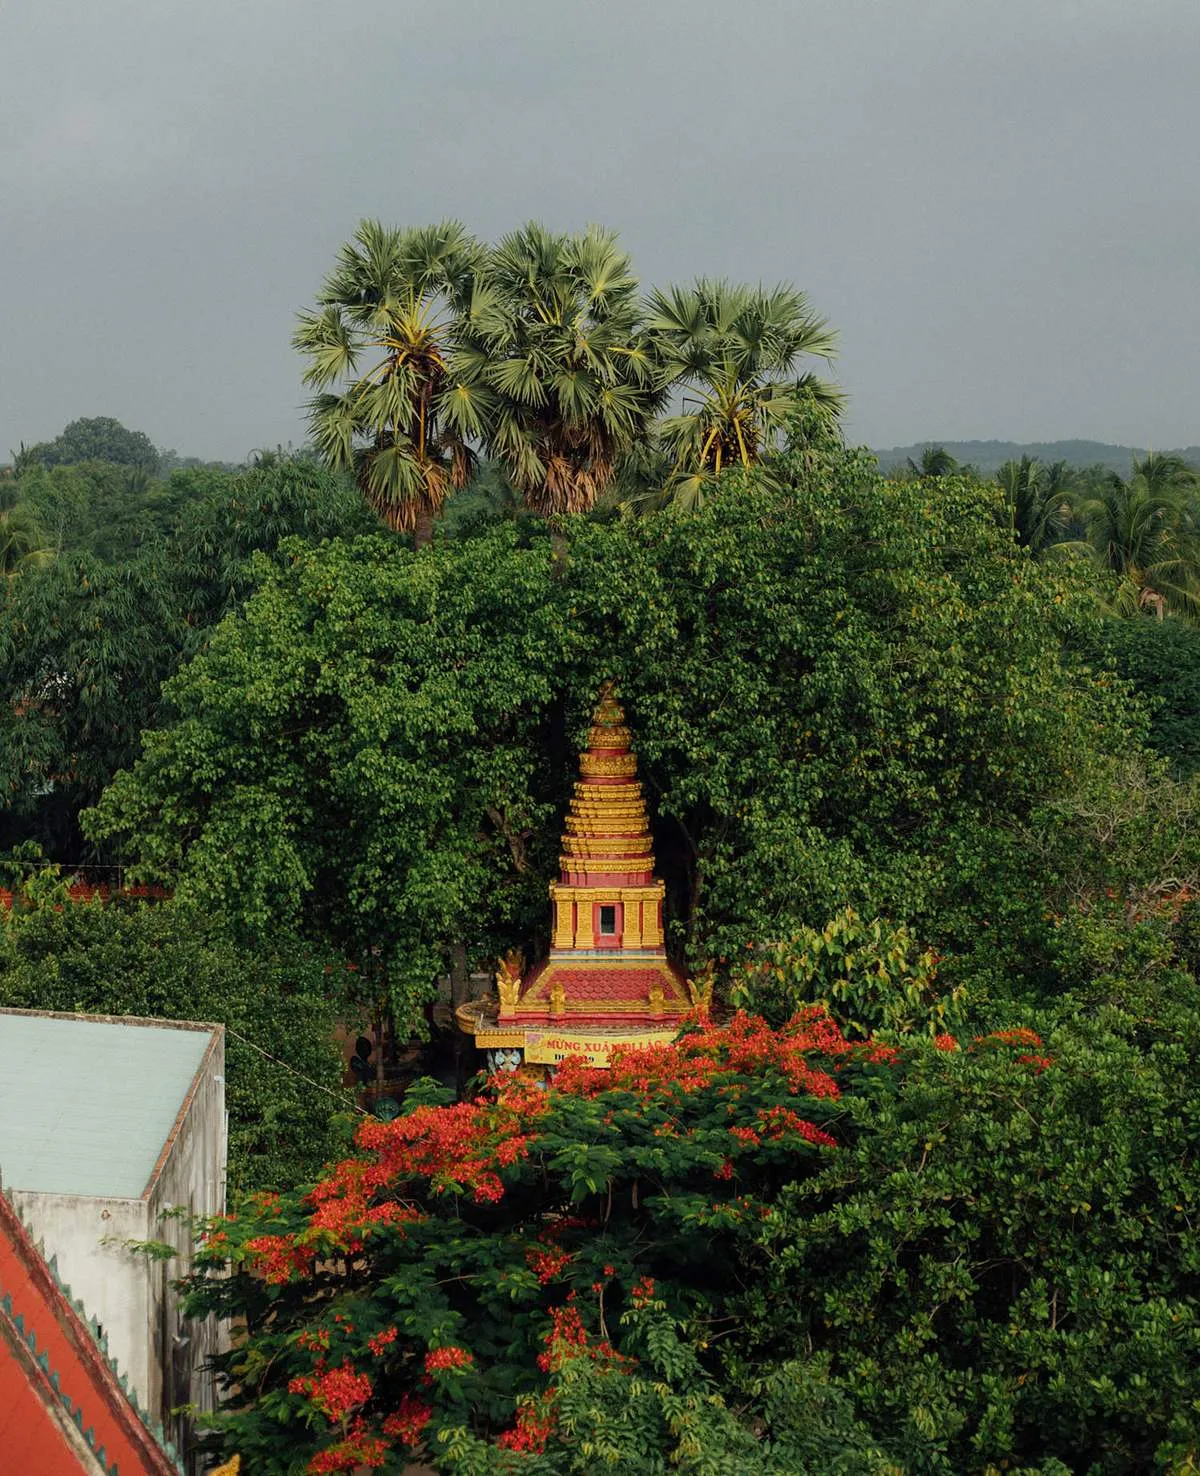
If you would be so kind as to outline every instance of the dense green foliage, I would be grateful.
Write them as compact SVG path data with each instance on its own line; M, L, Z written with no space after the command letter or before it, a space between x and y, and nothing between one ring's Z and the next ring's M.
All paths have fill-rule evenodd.
M226 1096L230 1120L230 1192L234 1198L246 1190L285 1189L312 1177L337 1148L340 1137L331 1119L350 1100L339 1091L343 1064L333 1041L335 992L323 961L279 937L270 947L234 949L211 914L166 903L64 903L63 891L40 875L19 894L12 915L0 914L0 1006L203 1021L226 1025Z
M365 527L367 519L355 494L309 463L285 461L236 476L199 470L172 474L191 511L174 534L114 561L89 552L63 553L46 568L24 573L0 591L0 686L8 700L0 706L0 844L33 839L53 856L71 863L87 855L76 826L79 810L95 802L113 774L137 759L142 731L160 721L160 684L205 643L207 632L256 585L252 555L272 554L283 536L300 533L316 539Z
M1129 681L1146 702L1150 717L1148 741L1156 751L1166 757L1180 774L1188 776L1200 770L1200 629L1175 619L1107 621L1098 631L1094 653L1097 659L1110 659L1121 676Z
M178 723L149 738L141 763L114 783L90 823L95 837L120 842L145 875L212 898L249 927L302 922L341 947L380 947L399 1014L411 1014L455 942L483 962L543 925L544 893L579 738L601 679L616 677L632 717L670 890L674 944L697 964L830 916L849 902L865 916L890 913L975 970L1037 965L1048 884L1078 857L1058 854L1040 816L1104 758L1136 751L1141 722L1122 692L1064 654L1063 635L1095 619L1090 592L1068 569L1037 565L1016 549L970 481L886 486L863 461L841 454L813 469L797 454L789 474L733 482L697 516L571 524L561 567L540 529L506 523L414 555L378 538L289 549L289 558L167 689Z

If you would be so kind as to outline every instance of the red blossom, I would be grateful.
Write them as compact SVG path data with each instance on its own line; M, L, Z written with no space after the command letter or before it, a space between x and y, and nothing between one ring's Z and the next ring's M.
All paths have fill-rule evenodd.
M949 1052L955 1052L960 1049L958 1041L953 1035L947 1033L937 1034L933 1041L934 1047L940 1051Z
M814 1145L825 1146L836 1146L836 1141L832 1136L809 1121L800 1117L792 1109L776 1106L759 1112L758 1120L765 1135L777 1140L788 1134L795 1134Z
M394 1325L368 1337L368 1346L372 1354L377 1357L382 1356L386 1348L397 1340L398 1330Z
M263 1276L267 1282L275 1284L286 1284L295 1275L306 1275L311 1268L315 1253L308 1247L298 1245L294 1236L264 1235L247 1241L245 1248L250 1254L249 1265L252 1271Z
M387 1456L388 1446L385 1441L368 1433L361 1420L356 1420L350 1432L344 1439L314 1455L307 1466L308 1476L326 1476L330 1473L355 1471L361 1468L376 1469L383 1465Z
M334 1423L339 1423L371 1397L373 1387L369 1377L355 1370L349 1361L345 1360L338 1367L309 1376L303 1375L295 1377L288 1384L289 1393L305 1395L315 1407Z
M562 1251L537 1247L533 1247L526 1252L526 1262L536 1274L540 1284L545 1285L557 1277L573 1258L572 1254Z
M631 1288L631 1298L634 1306L643 1306L655 1297L655 1284L654 1279L648 1276L644 1276Z
M474 1357L469 1351L459 1346L451 1345L431 1350L425 1355L424 1366L427 1374L469 1367L474 1363Z
M553 1412L539 1413L537 1405L529 1400L518 1407L515 1427L497 1437L498 1447L513 1451L535 1454L543 1454L547 1442L555 1427L555 1418Z
M420 1443L421 1433L432 1417L433 1412L430 1404L408 1393L401 1396L397 1410L386 1417L382 1427L385 1435L397 1437L410 1446L416 1446Z

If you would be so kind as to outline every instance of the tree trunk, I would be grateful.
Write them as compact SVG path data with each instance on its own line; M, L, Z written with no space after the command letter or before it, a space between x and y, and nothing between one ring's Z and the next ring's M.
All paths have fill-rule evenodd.
M451 1009L455 1010L468 999L469 979L467 964L467 951L464 943L455 943L451 949L450 985Z
M468 1067L470 1043L458 1023L457 1008L467 1002L469 990L469 977L467 965L467 950L463 943L455 943L450 949L450 1002L452 1017L452 1031L456 1097L462 1101L466 1094L466 1084L469 1076Z
M432 541L435 516L433 510L427 506L422 506L417 513L413 531L414 547L418 551L430 545Z

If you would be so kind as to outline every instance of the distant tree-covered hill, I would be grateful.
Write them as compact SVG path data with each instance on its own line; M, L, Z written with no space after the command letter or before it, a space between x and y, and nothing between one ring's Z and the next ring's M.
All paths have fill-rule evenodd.
M1102 465L1125 475L1129 474L1132 458L1146 455L1146 448L1075 439L1041 443L1020 443L997 440L975 440L967 441L933 440L872 451L885 471L910 459L918 463L922 453L930 445L944 447L958 462L973 466L986 475L992 473L1008 460L1019 460L1024 454L1050 464L1061 460L1075 467ZM1181 448L1170 448L1170 454L1178 455L1193 464L1200 465L1200 444ZM1154 448L1166 452L1169 448Z

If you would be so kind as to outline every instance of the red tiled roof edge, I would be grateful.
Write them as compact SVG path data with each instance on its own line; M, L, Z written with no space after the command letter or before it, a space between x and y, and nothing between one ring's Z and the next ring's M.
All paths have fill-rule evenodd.
M31 1386L28 1362L4 1356L3 1343L17 1339L32 1353L35 1367L46 1377L38 1394L52 1393L96 1456L99 1468L107 1473L119 1468L120 1476L179 1476L181 1469L169 1444L158 1440L84 1320L57 1279L53 1266L44 1260L7 1196L0 1190L0 1321L4 1337L0 1342L0 1394L6 1381L13 1381L12 1393L28 1395ZM61 1433L63 1452L71 1450L65 1433Z
M112 888L106 883L93 884L85 882L73 882L68 885L69 901L74 902L88 902L98 897L104 904L114 896L144 900L166 900L168 893L164 887L149 885L135 885L126 887ZM0 888L0 909L11 912L14 902L14 894L11 889Z

